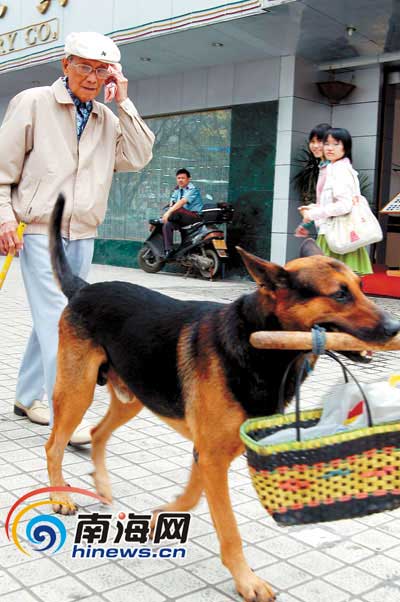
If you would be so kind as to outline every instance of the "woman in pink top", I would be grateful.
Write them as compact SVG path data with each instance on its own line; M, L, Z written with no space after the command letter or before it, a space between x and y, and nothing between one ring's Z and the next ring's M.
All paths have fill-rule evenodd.
M326 226L328 218L346 214L351 211L354 197L360 196L360 190L357 172L352 167L352 140L348 131L340 128L332 128L325 133L324 140L324 156L330 162L325 168L321 169L317 185L317 196L316 203L298 208L305 224L313 220L318 230L317 243L326 255L342 261L355 272L361 275L372 273L372 267L366 248L361 248L347 254L339 254L332 252L329 248L325 238Z

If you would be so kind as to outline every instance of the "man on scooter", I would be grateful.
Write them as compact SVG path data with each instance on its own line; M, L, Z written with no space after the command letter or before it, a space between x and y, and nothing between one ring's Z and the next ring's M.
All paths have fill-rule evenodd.
M182 228L202 220L200 213L203 207L203 203L200 191L190 180L191 176L190 172L184 168L180 168L176 173L176 177L177 185L170 197L169 207L162 217L163 225L163 234L165 257L167 258L172 254L173 238L173 230Z

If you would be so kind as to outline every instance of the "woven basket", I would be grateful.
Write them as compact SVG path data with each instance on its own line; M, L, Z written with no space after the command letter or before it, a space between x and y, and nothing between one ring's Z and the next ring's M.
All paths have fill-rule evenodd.
M269 445L263 445L257 442L264 437L286 428L301 428L314 426L320 419L322 409L301 412L299 408L299 392L301 377L300 372L297 377L296 394L296 413L286 415L278 414L270 417L250 419L243 423L240 434L247 450L247 457L251 478L261 503L280 525L289 525L328 521L360 516L400 507L400 423L391 423L368 427L316 439ZM333 354L327 353L332 357L354 378L348 370ZM368 403L364 395L367 408Z

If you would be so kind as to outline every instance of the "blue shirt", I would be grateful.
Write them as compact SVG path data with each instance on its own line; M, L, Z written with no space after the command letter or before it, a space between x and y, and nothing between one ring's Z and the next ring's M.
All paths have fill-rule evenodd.
M187 210L194 212L200 212L203 207L203 203L200 191L195 185L190 182L185 188L176 187L172 193L170 199L170 204L174 204L182 198L184 197L187 201L183 207Z
M68 83L68 77L62 77L63 81L70 96L76 108L76 125L78 142L87 123L91 113L93 107L93 103L91 101L85 102L76 97L70 89Z

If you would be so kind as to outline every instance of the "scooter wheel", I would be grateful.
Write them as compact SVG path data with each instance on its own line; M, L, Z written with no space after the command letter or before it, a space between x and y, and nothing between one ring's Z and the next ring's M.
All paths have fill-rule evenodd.
M219 270L220 266L220 260L216 252L212 249L205 249L205 253L207 257L211 263L210 267L206 269L200 269L200 273L202 277L206 279L210 279L214 278L217 274Z
M160 271L163 267L165 263L163 259L156 257L153 252L149 247L145 246L139 251L137 258L138 264L140 268L144 271L148 273L156 273Z

